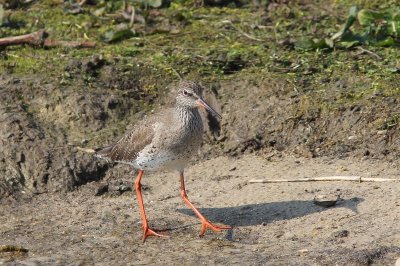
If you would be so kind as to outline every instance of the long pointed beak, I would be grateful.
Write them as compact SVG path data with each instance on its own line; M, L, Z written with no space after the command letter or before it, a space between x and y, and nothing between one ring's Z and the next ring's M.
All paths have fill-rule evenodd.
M204 108L212 114L220 119L222 119L221 115L219 114L212 108L203 100L199 98L196 102L198 106L202 107Z

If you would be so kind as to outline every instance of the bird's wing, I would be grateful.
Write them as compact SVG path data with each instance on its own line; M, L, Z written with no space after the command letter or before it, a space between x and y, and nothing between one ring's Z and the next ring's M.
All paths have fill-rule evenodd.
M154 137L155 132L154 131L153 121L146 120L139 124L132 130L112 145L102 148L97 151L95 155L100 158L107 159L114 161L132 163L137 156L140 151L146 146L151 143Z

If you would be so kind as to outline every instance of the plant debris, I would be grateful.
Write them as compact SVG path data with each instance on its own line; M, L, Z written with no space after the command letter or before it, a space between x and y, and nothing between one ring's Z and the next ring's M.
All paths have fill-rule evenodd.
M16 252L25 253L29 251L29 250L25 248L20 246L8 245L0 245L0 253L3 252Z
M107 31L103 36L103 41L107 43L111 43L116 42L133 37L135 34L134 30L127 25L122 23L118 25L117 25L114 30Z

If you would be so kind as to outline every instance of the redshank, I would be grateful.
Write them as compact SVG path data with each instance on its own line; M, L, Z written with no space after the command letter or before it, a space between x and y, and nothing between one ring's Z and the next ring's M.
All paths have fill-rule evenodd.
M201 214L189 200L185 189L184 172L184 168L188 163L190 158L199 148L202 140L203 130L203 124L199 111L199 107L203 108L219 118L222 118L216 111L207 104L203 97L203 87L196 82L190 81L181 81L178 86L178 92L176 98L176 103L174 108L166 109L159 113L144 119L137 124L132 131L129 132L113 144L101 149L96 152L97 157L133 166L139 172L135 181L135 188L141 213L143 232L143 242L149 236L167 237L150 228L146 217L141 190L141 181L144 171L151 170L176 170L180 173L181 189L180 194L185 203L190 207L201 221L200 237L204 235L207 229L218 231L222 229L230 229L233 227L216 225L212 223Z

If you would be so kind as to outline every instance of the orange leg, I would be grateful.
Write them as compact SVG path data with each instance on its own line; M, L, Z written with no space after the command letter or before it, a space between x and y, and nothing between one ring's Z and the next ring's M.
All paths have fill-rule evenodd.
M145 241L148 236L168 237L168 236L156 233L155 231L149 228L147 220L143 202L141 190L141 179L143 174L143 170L139 170L138 175L135 181L135 187L140 208L142 221L143 231L143 242Z
M204 236L205 233L207 229L211 229L214 231L220 231L223 229L232 229L232 227L230 226L221 226L215 225L213 224L204 217L189 200L185 189L185 185L183 172L180 173L181 185L181 196L187 205L191 208L201 221L202 223L200 234L200 237Z

